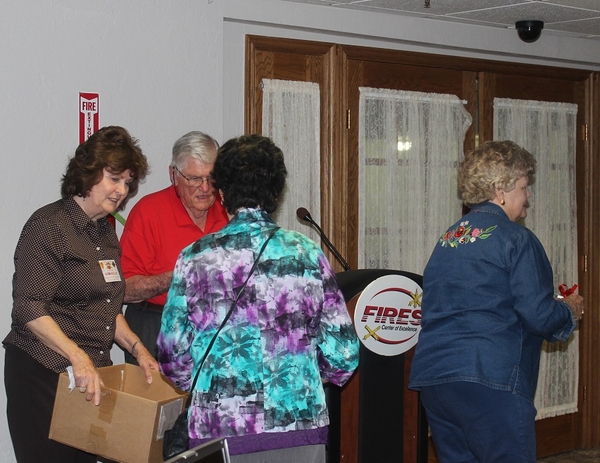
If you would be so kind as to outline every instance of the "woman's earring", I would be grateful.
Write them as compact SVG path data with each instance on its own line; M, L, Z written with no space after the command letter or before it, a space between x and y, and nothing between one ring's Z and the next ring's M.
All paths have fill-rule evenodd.
M505 205L505 201L503 198L501 201L501 205Z

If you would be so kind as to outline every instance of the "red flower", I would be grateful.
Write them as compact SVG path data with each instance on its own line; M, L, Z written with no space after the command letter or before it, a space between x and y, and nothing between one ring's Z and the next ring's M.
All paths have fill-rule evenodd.
M462 236L464 234L465 228L464 226L460 226L456 231L455 230L454 237L458 238Z

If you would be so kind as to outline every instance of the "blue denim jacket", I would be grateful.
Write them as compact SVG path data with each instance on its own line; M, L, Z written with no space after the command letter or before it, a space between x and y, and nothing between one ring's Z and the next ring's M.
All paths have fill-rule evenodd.
M510 391L532 401L536 390L541 346L544 339L550 341L567 340L577 325L567 304L554 299L552 270L544 249L535 235L525 227L511 221L500 207L489 201L475 206L440 238L424 271L422 309L422 328L412 364L409 387L418 390L425 386L457 381L476 382L498 390Z

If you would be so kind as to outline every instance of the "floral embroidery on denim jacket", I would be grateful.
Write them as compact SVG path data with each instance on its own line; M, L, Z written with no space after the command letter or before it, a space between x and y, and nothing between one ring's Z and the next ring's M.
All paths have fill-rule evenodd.
M491 234L491 232L498 226L494 225L484 230L480 228L472 228L468 221L465 221L460 223L460 224L456 229L447 231L439 240L442 246L456 247L460 244L466 244L475 242L478 239L487 239Z

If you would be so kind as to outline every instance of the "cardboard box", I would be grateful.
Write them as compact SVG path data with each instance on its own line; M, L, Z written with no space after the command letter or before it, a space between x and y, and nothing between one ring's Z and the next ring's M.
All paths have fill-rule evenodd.
M175 420L183 409L187 394L174 386L168 379L158 372L153 372L153 381L150 385L146 383L142 368L127 363L108 367L99 368L105 387L102 391L103 395L99 407L85 400L85 395L76 388L70 393L68 374L64 373L60 374L49 438L105 458L124 463L163 463L162 448L164 431L171 428Z

